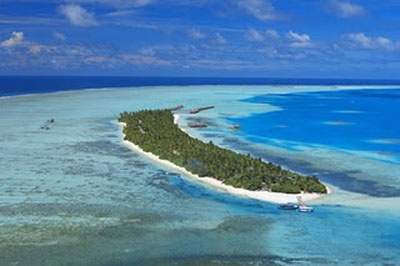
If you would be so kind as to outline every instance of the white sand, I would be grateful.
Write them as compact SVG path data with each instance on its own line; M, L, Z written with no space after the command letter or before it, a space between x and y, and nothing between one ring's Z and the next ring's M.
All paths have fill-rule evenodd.
M199 182L219 191L227 192L231 194L243 197L255 199L269 202L278 203L297 202L297 196L301 196L303 201L309 201L317 199L325 196L325 194L311 193L289 194L272 192L264 191L250 191L245 189L239 188L235 188L231 186L223 184L222 182L214 178L210 177L200 177L188 171L184 168L174 164L169 161L160 159L159 157L149 152L146 152L138 146L131 142L124 139L125 135L123 133L123 143L130 149L152 160L160 165L164 167L180 173L187 177L188 177L195 181ZM179 120L179 116L177 114L174 118L174 124ZM127 125L124 123L118 123L123 127ZM330 190L327 186L328 194L332 192Z

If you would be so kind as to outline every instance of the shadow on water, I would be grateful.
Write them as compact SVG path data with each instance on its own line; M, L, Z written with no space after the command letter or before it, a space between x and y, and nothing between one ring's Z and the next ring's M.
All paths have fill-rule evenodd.
M307 264L320 265L329 264L329 261L325 259L313 258L287 258L279 256L269 255L271 256L257 256L235 255L231 256L211 255L204 255L206 256L179 257L157 258L158 259L142 260L133 262L119 263L103 264L104 266L125 265L134 265L131 263L135 263L135 265L171 266L189 265L200 266L216 265L221 266L231 266L261 265L269 265L273 266L278 265L296 265L300 264L307 265Z
M227 218L214 228L210 229L204 229L178 230L170 232L165 232L161 234L159 242L153 244L158 248L154 249L156 254L149 254L140 258L134 256L115 259L100 265L193 265L280 265L311 264L317 265L332 263L328 260L323 258L299 257L291 258L269 254L266 248L266 237L269 231L273 221L263 216L254 216L238 215ZM171 250L167 255L163 255L163 249L168 248ZM168 247L163 246L163 242L172 236L174 237L168 240Z
M0 254L0 260L7 265L17 264L24 265L137 265L279 265L300 262L306 262L313 259L302 258L292 259L265 254L265 250L255 241L250 241L259 235L265 234L269 227L269 222L263 218L252 218L244 216L235 216L228 219L215 228L211 229L195 229L161 230L137 223L113 227L107 227L95 232L79 234L62 244L43 246L37 246L27 245L3 249L4 253ZM143 223L148 222L144 218Z
M123 146L118 143L112 142L114 141L104 140L99 140L95 141L82 141L75 144L72 144L68 146L76 152L80 152L90 154L94 154L111 156L118 157L123 157L123 158L128 154L132 155L133 153L131 152Z

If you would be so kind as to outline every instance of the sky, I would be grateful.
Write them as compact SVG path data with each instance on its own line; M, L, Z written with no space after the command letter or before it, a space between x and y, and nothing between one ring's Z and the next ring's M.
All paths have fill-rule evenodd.
M329 78L400 79L400 0L219 0L26 0L0 0L0 75L85 75L118 76L196 76L290 78Z

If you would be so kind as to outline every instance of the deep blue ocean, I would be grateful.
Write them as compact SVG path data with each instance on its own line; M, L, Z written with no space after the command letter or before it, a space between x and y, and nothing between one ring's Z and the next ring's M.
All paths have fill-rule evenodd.
M293 146L293 142L302 143L309 145L320 145L352 151L363 151L400 158L400 125L397 121L397 117L400 112L400 86L399 89L390 89L346 90L299 93L261 95L244 101L248 102L278 106L280 110L272 112L257 114L250 117L234 119L229 119L233 122L241 125L241 131L252 140L266 143L277 139L281 140L280 144L286 148Z

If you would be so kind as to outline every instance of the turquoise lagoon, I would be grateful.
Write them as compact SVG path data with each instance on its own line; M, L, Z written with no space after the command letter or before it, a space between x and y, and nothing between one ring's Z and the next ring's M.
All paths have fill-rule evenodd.
M399 91L395 88L307 86L250 86L187 86L116 88L15 96L0 99L0 265L400 265L400 193L399 136L396 105ZM275 204L232 196L206 186L146 159L126 148L121 141L121 130L115 120L120 112L148 108L167 108L182 104L186 107L179 111L179 124L192 135L228 148L279 163L288 168L308 174L315 174L332 188L333 193L314 202L315 212L311 214L280 211ZM204 120L211 126L206 129L190 129L185 125L192 119ZM215 105L215 109L189 115L187 110L204 105ZM39 128L50 118L55 119L47 131ZM237 122L242 128L233 132L231 126ZM388 97L375 97L379 92L386 93Z

